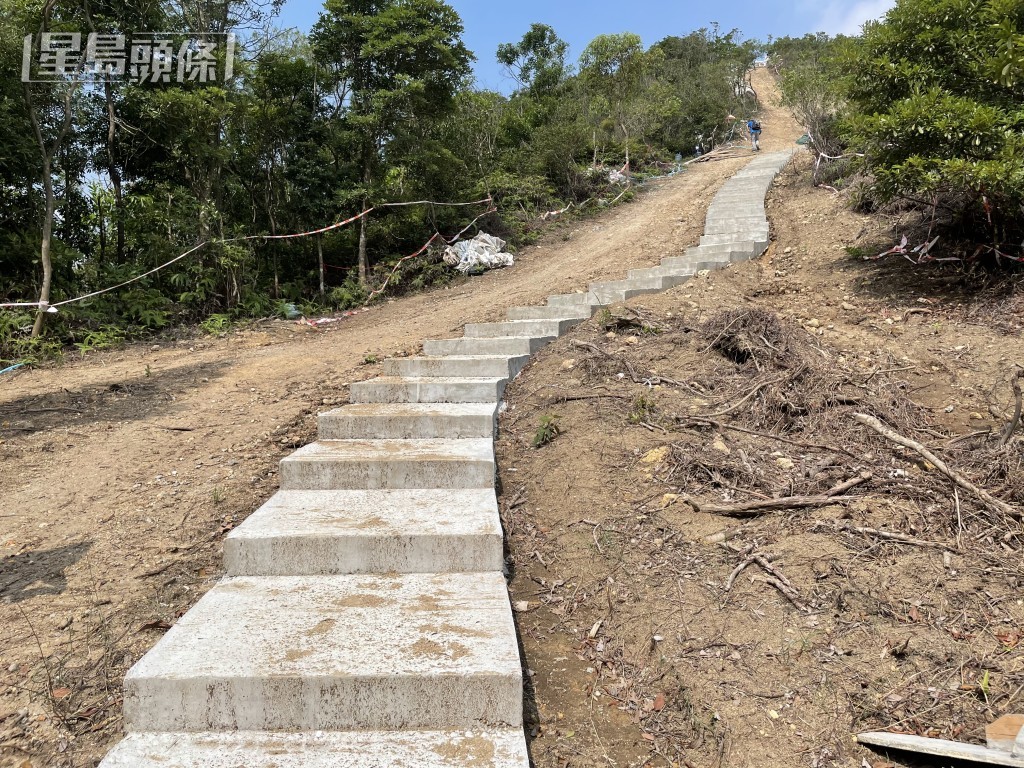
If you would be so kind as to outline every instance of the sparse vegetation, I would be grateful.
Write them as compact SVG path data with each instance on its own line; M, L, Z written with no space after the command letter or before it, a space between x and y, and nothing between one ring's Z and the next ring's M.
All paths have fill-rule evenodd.
M535 432L531 443L534 448L539 448L549 444L555 440L561 433L561 429L559 425L559 417L555 414L548 414L541 417L539 426Z

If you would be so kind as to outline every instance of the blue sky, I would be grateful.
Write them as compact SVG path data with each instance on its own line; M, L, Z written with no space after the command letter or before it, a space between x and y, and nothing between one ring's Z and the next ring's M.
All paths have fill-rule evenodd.
M490 0L447 0L461 15L465 27L464 42L478 57L474 68L478 87L508 92L514 85L504 75L494 59L499 43L518 41L534 22L549 24L570 46L570 57L574 61L589 41L599 34L629 31L639 34L648 46L669 35L683 35L717 21L722 30L740 29L744 37L761 39L821 31L831 33L857 34L864 21L882 16L894 0L742 0L733 2L698 0L516 0L501 2ZM286 0L278 24L308 32L322 9L322 0Z

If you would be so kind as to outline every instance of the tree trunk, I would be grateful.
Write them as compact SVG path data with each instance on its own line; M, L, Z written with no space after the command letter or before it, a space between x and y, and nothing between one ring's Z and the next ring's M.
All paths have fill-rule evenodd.
M109 73L104 81L104 89L108 122L106 148L108 163L108 173L114 193L116 239L115 252L116 263L121 264L124 258L125 240L124 214L123 205L122 179L118 165L115 148L116 133L115 135L116 119L113 101L113 91Z
M44 152L42 179L44 191L45 205L40 254L43 271L43 279L39 299L39 306L31 334L32 338L37 338L42 332L46 311L48 307L52 277L51 246L52 232L55 215L55 200L51 172L51 159Z
M31 334L32 338L36 338L41 334L49 302L52 279L51 245L56 203L52 175L53 160L57 155L71 127L73 99L80 83L70 84L64 94L63 103L64 113L61 125L51 147L47 147L33 99L30 85L25 82L23 94L41 157L41 180L44 192L44 214L40 252L40 257L43 270L43 279L40 291L38 310Z
M367 216L363 215L360 220L360 230L358 250L358 271L359 283L364 288L368 287L367 228ZM370 150L364 148L363 169L363 178L364 190L368 190L371 179ZM362 201L362 210L366 211L369 206L369 199L365 191Z
M101 192L97 189L97 193L95 197L95 203L97 211L97 227L99 239L100 258L105 261L107 244L105 215L103 207L103 197Z
M316 241L318 257L319 275L319 292L322 299L325 295L325 268L322 244L322 236L318 233L316 236Z
M360 229L358 251L358 277L360 285L364 288L368 286L368 270L367 247L366 222L367 215L360 218ZM363 210L366 210L368 202L367 198L363 198Z

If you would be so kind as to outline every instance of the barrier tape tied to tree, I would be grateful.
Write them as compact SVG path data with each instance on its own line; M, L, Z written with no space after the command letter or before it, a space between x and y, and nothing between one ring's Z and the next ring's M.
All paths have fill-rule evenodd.
M148 271L115 285L56 303L42 302L26 302L0 303L0 309L35 308L51 313L56 313L58 307L92 298L118 289L143 279L199 251L207 245L258 240L274 240L293 239L312 236L342 228L359 220L378 209L419 205L430 205L446 207L461 207L493 203L493 199L489 196L479 200L460 202L441 202L426 200L385 203L371 207L352 217L321 228L298 233L279 235L252 235L223 239L213 239L202 242L179 255ZM487 211L477 217L451 240L445 242L453 243L482 217L497 210L492 204ZM415 253L402 258L399 263L420 254L438 237L443 237L436 232L427 243ZM371 293L370 297L382 292L397 269L398 264L381 288Z

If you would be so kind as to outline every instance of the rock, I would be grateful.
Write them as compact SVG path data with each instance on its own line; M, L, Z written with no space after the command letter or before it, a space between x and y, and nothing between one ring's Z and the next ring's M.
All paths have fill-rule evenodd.
M781 468L787 470L793 469L795 465L791 459L787 457L781 457L776 459L775 463Z
M818 328L820 325L820 321L816 318L812 318L806 321L805 325L810 328Z
M841 304L841 308L846 311L852 311L856 309L856 306L844 300Z
M659 463L663 462L667 457L670 449L669 446L663 446L653 449L644 454L641 458L642 462L650 464Z
M639 343L639 338L635 336L629 336L625 338L625 343L630 344L635 344Z
M792 248L790 247L786 247L783 251L784 254L789 254L792 252Z
M721 436L716 436L712 443L712 449L725 454L730 454L731 450L724 441Z
M560 367L564 370L570 370L575 367L576 363L576 359L567 359L562 362Z
M984 418L983 414L975 411L970 413L969 418L972 420L983 420Z

